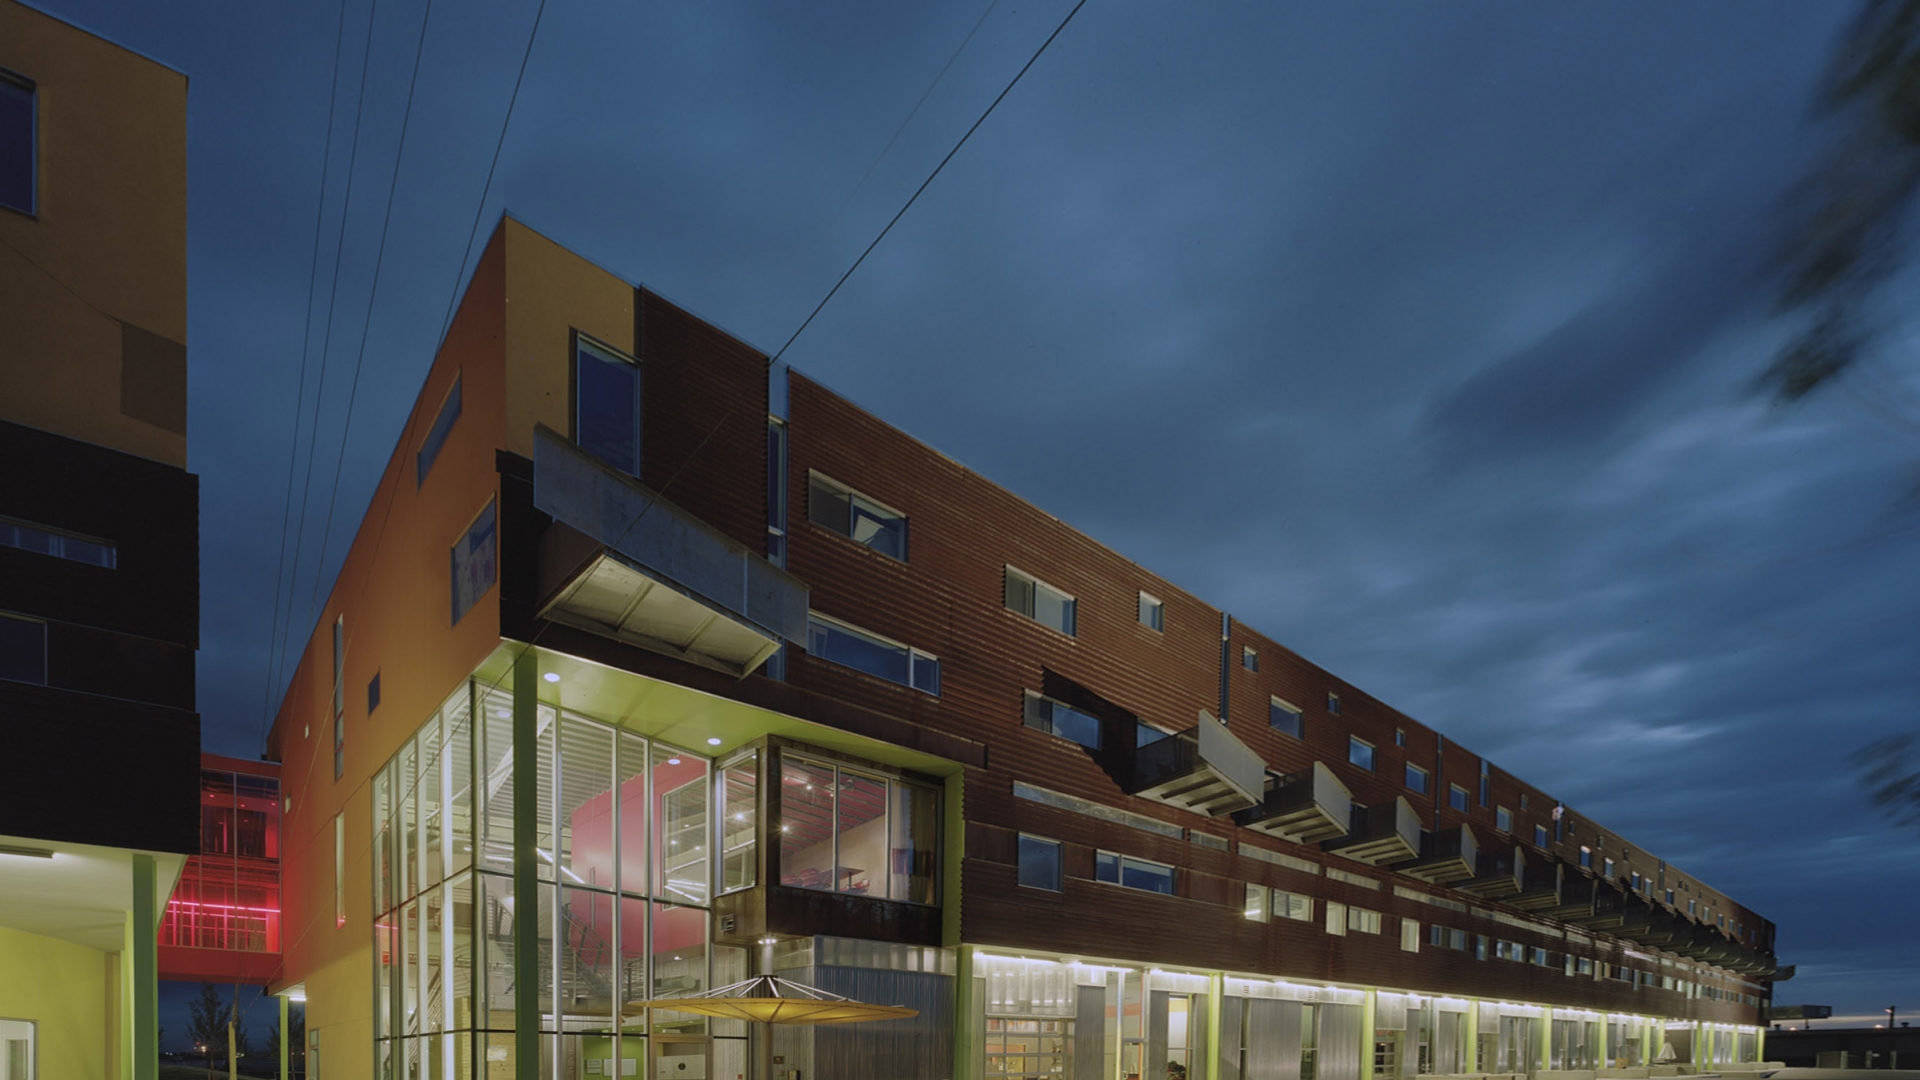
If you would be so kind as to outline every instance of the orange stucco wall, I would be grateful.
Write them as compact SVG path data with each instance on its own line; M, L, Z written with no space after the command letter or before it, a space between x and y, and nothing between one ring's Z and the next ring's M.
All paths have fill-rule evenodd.
M16 2L0 0L0 67L35 80L37 120L37 204L33 215L0 208L0 386L0 418L180 466L186 466L186 76ZM130 336L132 371L124 368Z

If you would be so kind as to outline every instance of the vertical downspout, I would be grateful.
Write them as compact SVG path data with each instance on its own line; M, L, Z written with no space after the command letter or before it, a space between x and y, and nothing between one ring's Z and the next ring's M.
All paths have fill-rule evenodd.
M1450 790L1444 769L1444 752L1445 740L1444 735L1436 733L1437 742L1435 763L1433 801L1433 830L1436 835L1441 831L1441 808L1444 803L1443 792L1450 794Z
M1223 726L1230 726L1229 720L1230 638L1232 620L1230 614L1223 612L1221 620L1219 697L1218 704L1218 716Z
M513 921L515 1005L515 1080L539 1080L539 1029L540 1007L538 864L536 851L539 811L537 699L538 659L528 646L515 658L513 674L513 849L515 911Z

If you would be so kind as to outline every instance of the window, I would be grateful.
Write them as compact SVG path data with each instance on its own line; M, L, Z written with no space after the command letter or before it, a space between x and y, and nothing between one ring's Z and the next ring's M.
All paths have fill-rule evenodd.
M1474 952L1476 960L1485 961L1489 956L1489 938L1485 935L1475 935L1475 943Z
M1635 892L1643 891L1645 884L1645 880L1639 872L1632 872L1630 876L1631 888Z
M924 904L936 903L940 807L937 789L784 754L780 761L780 885Z
M1429 927L1428 943L1434 946L1459 951L1466 951L1469 947L1469 936L1466 931L1433 925Z
M1543 849L1548 847L1549 842L1547 830L1544 826L1536 825L1534 829L1534 844Z
M1505 940L1499 940L1495 942L1494 954L1498 959L1525 962L1525 947L1518 943Z
M931 655L814 613L810 613L807 648L810 655L937 696L940 691L940 661Z
M452 622L457 625L463 617L494 584L497 576L495 502L490 499L486 506L467 528L464 534L451 550L451 574Z
M43 621L8 615L0 615L0 679L43 685L47 684L47 640L46 625Z
M0 547L6 547L100 567L113 568L117 566L117 547L112 543L14 519L0 518Z
M457 374L454 382L439 410L416 455L416 488L422 486L462 410L462 377Z
M1005 570L1004 603L1007 608L1070 636L1076 634L1076 602L1073 597L1008 565Z
M36 1051L37 1021L20 1019L0 1019L0 1050L4 1051L4 1059L0 1059L0 1076L10 1080L35 1080L37 1059Z
M718 800L716 813L720 821L721 862L721 893L753 886L757 882L758 787L758 752L734 760L720 770L720 781L716 789Z
M768 554L769 561L782 568L786 567L787 473L787 427L783 421L775 417L768 417Z
M1058 841L1021 834L1018 838L1018 885L1057 892L1061 889L1062 846Z
M334 780L342 779L344 767L344 613L336 617L333 629L332 641L333 649L333 683L332 692L333 720Z
M1264 923L1269 921L1270 911L1269 906L1272 893L1267 886L1249 883L1245 887L1245 896L1244 915L1247 920Z
M1449 804L1452 809L1465 812L1468 808L1468 791L1458 784L1449 784Z
M1135 744L1137 749L1170 737L1173 733L1166 731L1144 722L1136 722Z
M1496 807L1496 828L1503 832L1512 832L1513 821L1511 811L1504 806Z
M1365 769L1372 770L1374 766L1374 749L1373 745L1356 737L1350 737L1349 758L1350 763Z
M1158 632L1164 630L1164 606L1162 601L1143 591L1138 594L1138 620L1140 624Z
M36 175L36 87L32 80L0 69L0 205L29 214L35 213Z
M1586 846L1581 846L1579 852L1579 864L1582 869L1592 869L1592 852L1590 848Z
M336 928L344 927L347 921L344 883L346 842L344 828L344 815L336 814L333 819L334 847L334 895L336 911Z
M1312 921L1313 901L1311 897L1276 889L1272 891L1271 908L1274 916L1299 921Z
M1250 647L1243 647L1242 654L1242 665L1245 670L1252 672L1258 672L1258 657L1256 651Z
M881 553L902 561L908 559L908 520L906 516L818 473L810 473L808 513L810 521Z
M1523 812L1529 808L1529 800L1527 794L1523 793L1520 796L1520 808Z
M1408 763L1405 767L1405 783L1407 788L1417 793L1424 794L1429 791L1430 779L1428 772L1418 766Z
M1129 856L1124 856L1101 850L1096 856L1096 879L1124 887L1167 895L1174 894L1174 872L1172 867Z
M1394 738L1395 745L1399 747L1406 747L1406 734L1404 728L1396 728Z
M1536 966L1553 966L1551 955L1547 949L1533 946L1530 950L1530 962Z
M1303 738L1302 710L1276 697L1271 697L1269 708L1269 723L1271 728L1298 739Z
M1058 736L1092 749L1099 749L1101 744L1101 723L1097 718L1059 702L1028 691L1025 697L1024 717L1026 726Z
M1603 872L1604 876L1610 879L1615 875L1615 863L1613 859L1606 857L1603 861Z
M1416 952L1420 951L1420 924L1412 919L1402 918L1400 922L1401 939L1400 946L1403 951Z
M620 472L636 476L640 474L642 381L639 362L584 337L576 337L575 374L575 441L579 447Z
M1479 805L1484 808L1490 804L1490 769L1488 764L1484 759L1480 762L1479 785Z
M1340 700L1338 695L1330 692L1327 696L1327 711L1332 714L1336 715L1340 714Z
M1688 915L1691 917L1697 917L1698 912L1697 909L1698 901L1693 899L1688 900Z
M1349 930L1372 934L1380 934L1382 926L1382 917L1380 912L1362 908L1349 906L1347 910L1347 924Z
M1345 936L1348 928L1347 909L1345 904L1330 900L1326 902L1325 932L1331 935Z
M380 675L377 671L368 684L367 691L367 711L370 716L380 705Z

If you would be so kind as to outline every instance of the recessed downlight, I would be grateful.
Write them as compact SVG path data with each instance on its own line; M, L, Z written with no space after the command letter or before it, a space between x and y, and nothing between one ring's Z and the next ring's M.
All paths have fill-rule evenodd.
M548 672L543 675L544 680L550 683L556 683L560 681L560 675L555 672Z
M709 737L706 741L708 745L715 746L721 745L722 739L718 737Z

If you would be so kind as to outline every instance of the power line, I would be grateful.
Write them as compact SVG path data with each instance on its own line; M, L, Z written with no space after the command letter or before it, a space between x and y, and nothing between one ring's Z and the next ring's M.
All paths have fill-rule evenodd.
M337 29L321 175L320 192L317 204L311 255L307 308L303 323L302 351L293 432L291 436L280 549L276 567L276 592L272 612L261 724L262 750L264 754L273 693L276 681L276 643L280 637L281 619L280 615L283 580L285 576L287 536L291 519L292 488L298 453L298 431L304 411L304 383L310 348L312 318L331 153L331 137L336 109L340 60L342 53L346 0L341 0Z
M320 414L324 405L324 389L330 356L330 342L341 266L344 260L344 241L350 212L371 48L379 0L373 0L370 8L347 172L346 186L336 244L322 348L313 425L310 429L306 471L302 487L301 509L295 531L295 544L291 584L296 588L304 538L304 524L310 491ZM288 612L288 644L290 650L293 621L292 603L290 598ZM284 652L274 682L283 683L281 676L287 657ZM316 579L325 570L322 566L315 569Z
M309 603L309 611L313 610L323 572L330 531L346 449L350 439L351 423L357 398L357 389L366 351L400 171L402 165L419 72L434 0L427 0L416 47L393 171L391 177L376 254L361 338L357 352L333 479L330 487L325 522L318 552L314 588Z
M1074 6L1022 67L949 151L888 223L850 266L769 362L775 363L804 331L844 284L971 137L1065 28L1087 1L1077 0Z
M877 167L912 121L926 101L996 7L1000 0L990 0L988 6L959 44L876 156L829 223L826 231L830 233Z

